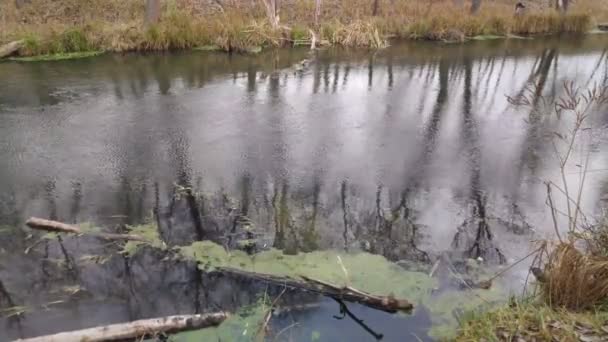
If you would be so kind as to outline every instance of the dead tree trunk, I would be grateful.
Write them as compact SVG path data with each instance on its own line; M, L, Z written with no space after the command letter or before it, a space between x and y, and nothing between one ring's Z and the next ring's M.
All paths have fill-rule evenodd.
M147 239L141 236L132 234L116 234L106 233L88 232L82 231L79 227L56 221L41 219L32 217L26 221L26 225L32 229L52 232L73 234L91 236L111 241L132 241L149 242Z
M280 20L279 15L279 1L281 0L262 0L265 8L266 10L267 16L273 28L277 28L279 25Z
M380 4L379 5L379 0L374 0L372 13L374 17L375 16L378 15L379 8Z
M15 0L15 5L17 9L19 9L24 5L30 2L30 0Z
M229 315L224 312L215 313L199 315L182 315L142 320L126 323L109 325L69 332L65 332L52 335L43 336L27 339L17 340L14 342L77 342L81 341L94 342L101 342L123 340L133 340L148 336L153 336L162 333L173 333L181 331L200 329L220 325Z
M145 23L149 25L150 24L154 24L158 23L160 16L160 0L146 0L145 15Z
M0 46L0 58L3 58L11 55L19 50L24 45L24 41L20 40L21 41L14 41L10 43Z
M569 8L570 0L556 0L556 9L562 13L563 14L567 13L567 12Z
M481 1L483 0L472 0L470 11L471 14L476 14L479 10L481 6Z
M351 302L355 302L368 307L390 313L403 312L411 312L414 306L408 300L395 298L391 295L387 296L381 296L375 295L347 286L341 286L327 282L302 276L298 279L286 276L281 276L269 274L252 272L233 268L227 268L223 267L215 270L215 272L228 274L235 276L263 281L290 288L303 290L316 293L336 299Z
M454 0L452 1L454 6L459 8L463 8L464 6L464 0Z
M316 27L318 28L319 24L319 21L321 13L321 6L322 0L315 0L315 5L314 22Z

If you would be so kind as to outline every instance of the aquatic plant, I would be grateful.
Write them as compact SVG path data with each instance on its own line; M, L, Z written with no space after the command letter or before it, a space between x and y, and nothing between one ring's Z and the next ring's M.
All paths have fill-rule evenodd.
M282 251L273 249L256 254L252 256L242 251L227 251L221 246L209 241L199 241L189 246L179 247L179 254L184 257L198 262L200 268L206 271L211 271L217 268L233 268L240 269L245 271L298 278L302 276L325 281L336 284L345 284L370 293L387 295L391 293L398 298L405 298L421 302L430 296L430 290L436 286L436 281L426 274L418 272L409 272L380 256L367 253L338 253L334 251L319 251L294 255L285 255ZM349 270L349 279L345 278L343 267ZM338 262L338 255L342 263Z

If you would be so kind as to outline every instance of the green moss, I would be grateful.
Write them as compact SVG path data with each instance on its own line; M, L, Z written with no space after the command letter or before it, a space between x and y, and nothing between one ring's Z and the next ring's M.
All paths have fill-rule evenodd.
M291 30L290 34L291 38L295 45L301 44L303 41L307 41L310 39L310 35L308 29L308 28L302 26L296 25L291 29Z
M28 57L14 57L8 58L8 60L22 62L31 62L54 61L67 60L87 58L101 55L104 52L100 51L89 51L87 52L81 52L61 53L41 55L34 56Z

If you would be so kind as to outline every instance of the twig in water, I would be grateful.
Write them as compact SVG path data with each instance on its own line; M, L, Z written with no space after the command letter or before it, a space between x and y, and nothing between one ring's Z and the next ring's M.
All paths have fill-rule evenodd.
M340 312L343 316L339 318L335 316L334 317L338 319L343 319L347 315L360 326L374 337L378 341L383 340L383 334L377 333L372 329L364 323L364 321L355 316L348 308L345 303L341 299L331 297L340 305Z
M278 301L283 295L286 291L288 287L284 287L282 292L277 296L271 304L266 313L263 324L260 327L256 335L263 340L263 336L266 330L272 316L273 310L276 305Z
M300 324L298 322L294 322L281 330L277 333L274 339L274 341L278 341L279 336L280 336L288 330Z

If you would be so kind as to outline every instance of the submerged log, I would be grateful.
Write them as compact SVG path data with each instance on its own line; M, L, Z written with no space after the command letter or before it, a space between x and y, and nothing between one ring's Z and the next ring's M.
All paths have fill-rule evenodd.
M11 55L16 52L21 48L22 48L24 44L24 40L20 40L18 41L14 41L4 45L0 46L0 58L3 58Z
M32 229L52 232L73 234L91 236L112 241L134 241L149 242L148 239L138 235L132 234L114 234L108 233L86 232L76 226L55 221L32 217L26 221L26 225Z
M223 312L192 315L181 315L150 319L145 319L132 322L97 327L75 331L55 334L26 339L20 339L13 342L78 342L82 341L95 342L134 340L147 336L152 336L163 333L174 333L188 330L201 329L209 327L217 326L227 319L230 314Z
M327 296L334 299L351 302L355 302L368 307L390 313L395 313L399 311L410 312L413 308L413 304L406 300L394 298L392 295L386 296L378 296L347 286L341 286L303 276L299 279L295 279L290 277L268 274L251 272L232 268L218 268L216 272L226 273L237 276L263 281L290 288L298 289L312 292Z

